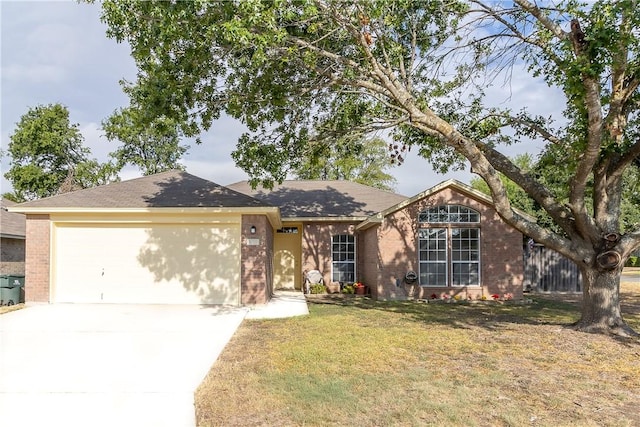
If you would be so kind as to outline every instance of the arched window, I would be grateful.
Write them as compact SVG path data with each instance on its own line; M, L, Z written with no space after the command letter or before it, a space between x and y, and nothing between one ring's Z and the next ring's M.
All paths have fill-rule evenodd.
M480 221L480 213L466 206L456 205L441 205L431 207L420 213L418 218L419 226L418 233L419 251L419 281L422 286L444 287L453 286L480 286L480 229L478 225Z
M465 206L457 205L440 205L431 207L419 214L419 223L480 223L480 214L476 211Z

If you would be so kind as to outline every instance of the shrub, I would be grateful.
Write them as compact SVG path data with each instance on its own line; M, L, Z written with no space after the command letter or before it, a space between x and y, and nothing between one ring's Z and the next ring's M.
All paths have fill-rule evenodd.
M630 267L639 267L640 265L640 257L634 256L630 256L627 261L625 265L625 266Z
M322 294L326 292L326 289L324 285L322 284L312 284L310 287L310 293L313 294Z
M351 284L347 284L343 287L342 292L342 293L347 294L353 294L355 293L355 289L353 285Z

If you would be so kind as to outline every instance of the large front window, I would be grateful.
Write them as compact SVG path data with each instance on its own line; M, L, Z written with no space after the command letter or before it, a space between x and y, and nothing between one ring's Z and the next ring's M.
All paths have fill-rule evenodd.
M419 215L420 228L418 232L419 250L419 281L422 286L480 286L480 229L471 226L480 222L479 213L467 207L456 205L442 205L428 209Z
M355 239L353 235L336 235L332 237L332 281L337 282L355 282Z

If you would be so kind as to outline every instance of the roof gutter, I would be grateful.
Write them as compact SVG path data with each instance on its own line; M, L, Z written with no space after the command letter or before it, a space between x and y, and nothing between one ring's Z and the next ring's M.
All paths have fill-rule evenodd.
M4 233L0 233L0 238L14 239L19 240L25 240L26 238L26 236L24 235L20 235Z
M335 216L333 217L290 217L282 218L282 222L361 222L369 218L365 216Z
M245 207L162 207L140 208L118 208L96 207L90 208L68 207L29 207L11 206L8 211L12 212L35 215L60 214L169 214L181 214L200 215L223 214L266 215L273 228L282 228L282 222L280 218L280 208L269 206Z

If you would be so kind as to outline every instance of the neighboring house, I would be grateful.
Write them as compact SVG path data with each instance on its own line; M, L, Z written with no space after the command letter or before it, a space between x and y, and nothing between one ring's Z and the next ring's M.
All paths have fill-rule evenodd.
M14 275L21 276L25 274L25 215L6 211L8 207L16 204L8 199L0 198L0 275Z
M374 299L429 298L431 294L474 296L510 293L516 298L522 297L522 235L501 221L493 207L490 198L457 181L447 181L410 198L346 181L287 181L271 190L252 190L245 181L224 187L183 172L174 171L69 193L14 206L10 210L27 214L26 301L209 304L258 304L268 302L274 288L302 289L304 271L321 270L325 283L362 281L369 286ZM416 281L405 280L406 274L416 272Z

